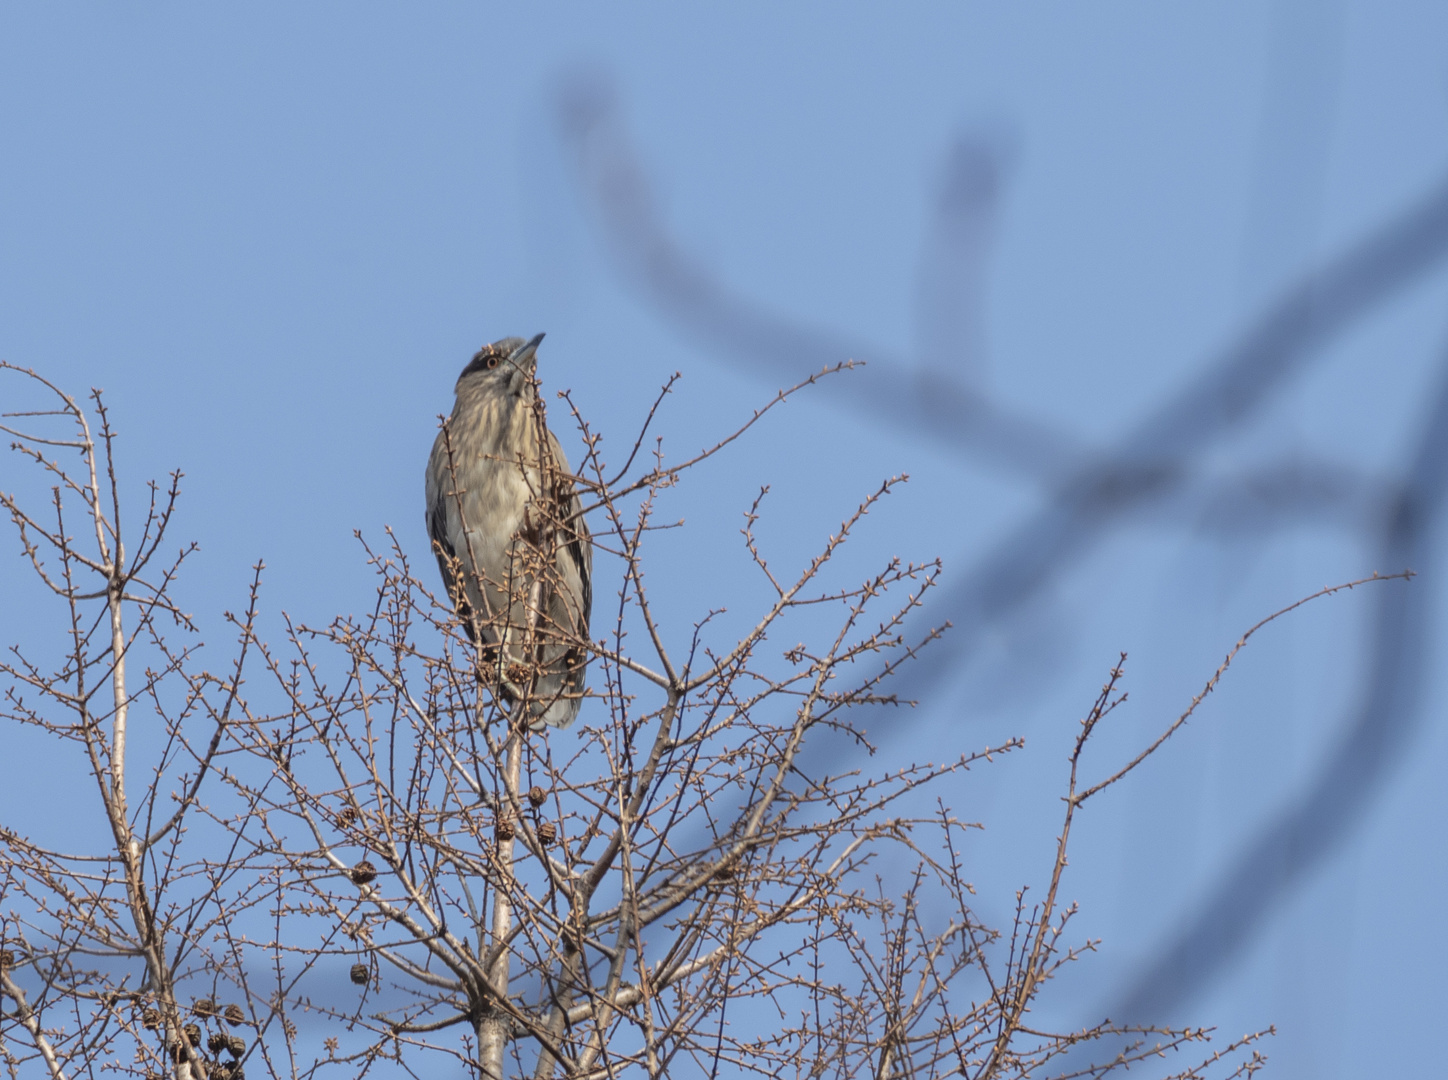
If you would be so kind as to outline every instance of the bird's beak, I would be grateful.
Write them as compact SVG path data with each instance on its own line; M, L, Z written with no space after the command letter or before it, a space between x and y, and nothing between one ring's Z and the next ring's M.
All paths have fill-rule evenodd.
M539 345L545 336L544 332L540 333L514 351L509 357L509 361L518 371L529 371L536 365L536 352Z

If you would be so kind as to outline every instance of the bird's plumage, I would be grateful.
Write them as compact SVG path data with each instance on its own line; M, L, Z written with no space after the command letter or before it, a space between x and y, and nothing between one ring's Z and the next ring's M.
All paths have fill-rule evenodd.
M484 347L474 356L457 381L455 407L435 441L426 472L427 525L446 587L470 636L482 642L486 674L510 705L525 702L532 725L566 726L576 717L583 694L591 603L591 541L567 461L556 438L546 429L536 397L534 370L539 335L530 342L510 337Z

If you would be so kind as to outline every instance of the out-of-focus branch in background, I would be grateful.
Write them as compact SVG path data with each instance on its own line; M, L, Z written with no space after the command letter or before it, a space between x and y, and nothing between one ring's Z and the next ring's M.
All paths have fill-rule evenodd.
M867 360L862 377L835 382L832 401L868 419L957 451L973 466L994 467L1045 489L1049 497L983 552L963 552L966 568L921 617L955 627L906 677L901 696L926 699L971 662L987 632L1010 631L1046 593L1133 515L1207 531L1257 530L1325 520L1377 545L1375 570L1422 569L1441 498L1448 400L1440 396L1430 407L1424 435L1403 478L1378 478L1330 461L1264 461L1242 475L1218 476L1207 463L1208 453L1292 387L1345 331L1439 265L1448 251L1448 182L1444 182L1286 289L1178 390L1147 411L1110 447L1093 447L1054 423L1007 409L985 395L979 344L980 297L1004 172L999 144L962 142L953 149L918 289L921 356L901 359L768 310L730 289L668 233L609 83L596 78L569 82L559 96L560 127L607 245L627 281L655 311L692 341L740 368L778 381L844 358ZM1397 584L1380 595L1359 705L1342 741L1294 804L1247 842L1197 911L1185 912L1158 956L1148 962L1110 1016L1127 1021L1169 1014L1222 971L1315 864L1340 846L1377 797L1421 725L1418 720L1429 593Z

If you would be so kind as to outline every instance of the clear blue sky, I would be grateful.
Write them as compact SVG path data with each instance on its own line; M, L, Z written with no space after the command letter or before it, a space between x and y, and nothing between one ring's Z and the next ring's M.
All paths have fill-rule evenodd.
M561 87L607 84L669 231L735 295L859 350L914 366L930 344L916 313L935 200L953 141L976 137L996 155L1002 185L970 356L954 359L999 402L1091 447L1111 443L1224 350L1281 289L1430 192L1448 166L1448 8L1425 2L1266 0L1240 3L647 5L52 4L0 9L0 356L75 389L106 388L132 480L182 467L188 475L181 531L202 544L185 597L205 625L241 602L251 562L267 560L266 602L314 622L368 603L356 528L375 538L388 523L423 561L422 466L458 370L482 341L547 330L541 374L549 387L569 386L593 422L622 444L669 372L684 373L664 428L678 454L725 430L788 378L668 317L612 250L558 121ZM1029 604L987 629L885 752L905 759L1025 733L1026 754L973 776L959 803L990 827L973 855L988 917L1005 918L1010 890L1048 867L1067 740L1118 651L1130 651L1131 708L1097 752L1104 769L1183 707L1246 626L1312 589L1382 569L1363 510L1307 516L1290 528L1215 529L1210 506L1183 499L1125 519ZM1106 944L1062 982L1051 1019L1079 1024L1116 999L1260 829L1312 782L1356 702L1373 599L1353 593L1274 625L1163 759L1088 812L1066 890L1084 907L1077 930ZM1248 929L1243 948L1171 1016L1237 1033L1274 1023L1273 1076L1429 1075L1437 1062L1448 944L1432 923L1445 886L1445 686L1429 678L1420 723L1349 830ZM913 483L870 528L867 555L939 556L960 576L1044 504L1043 489L940 441L818 397L791 408L677 498L711 574L690 579L683 549L664 547L659 572L681 625L713 606L745 572L735 532L754 489L775 485L764 535L781 561L801 558L884 475L908 471ZM1302 375L1196 462L1229 493L1256 466L1327 462L1353 470L1373 504L1411 453L1448 346L1448 263L1422 274L1325 344ZM0 547L0 639L23 639L33 596L9 540ZM1429 675L1444 666L1441 634L1428 640ZM1442 623L1441 584L1418 580ZM0 461L0 486L15 487L15 461Z

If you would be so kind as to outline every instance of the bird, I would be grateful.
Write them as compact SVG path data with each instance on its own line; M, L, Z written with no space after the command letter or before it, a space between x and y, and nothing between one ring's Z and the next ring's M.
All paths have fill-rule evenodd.
M470 359L456 382L454 407L434 442L426 470L426 522L442 577L464 630L479 649L479 675L496 688L510 713L521 707L531 729L568 726L578 715L585 688L591 606L592 545L574 479L557 438L547 429L535 375L541 333L529 340L511 336L484 346Z

